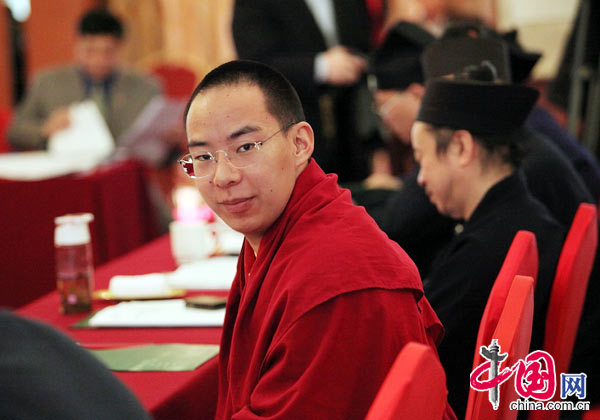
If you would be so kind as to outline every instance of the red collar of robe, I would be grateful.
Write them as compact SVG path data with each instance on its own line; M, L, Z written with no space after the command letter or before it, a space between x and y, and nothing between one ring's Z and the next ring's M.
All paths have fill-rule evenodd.
M270 313L260 313L262 317L267 318L277 312L282 324L290 323L318 305L341 294L371 288L396 289L412 289L423 318L424 325L432 342L439 342L443 330L439 320L423 295L422 284L416 266L404 251L394 242L389 240L363 208L353 205L349 191L338 187L336 175L324 173L312 158L298 178L289 201L282 214L262 238L257 257L248 242L244 241L229 299L225 327L232 327L238 314L247 313L262 304L256 304L259 299L268 302Z

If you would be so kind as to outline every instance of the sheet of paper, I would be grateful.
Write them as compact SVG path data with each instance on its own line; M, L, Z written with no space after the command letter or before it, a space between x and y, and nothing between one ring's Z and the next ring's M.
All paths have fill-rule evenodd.
M153 273L149 274L130 276L120 275L112 277L109 284L109 289L112 295L119 300L124 298L133 299L141 297L147 298L152 297L157 298L168 295L172 292L172 288L167 283L167 276L163 273Z
M97 165L98 160L94 158L89 158L86 156L59 156L43 151L36 151L32 152L21 152L0 154L0 178L15 180L30 181L46 179L61 176L80 171L86 171L91 169Z
M139 115L131 126L122 134L117 143L119 145L115 153L115 158L119 159L133 157L151 166L156 166L163 163L170 149L170 145L162 138L176 127L182 124L183 113L188 99L172 99L159 95L152 99Z
M168 283L171 287L176 288L195 290L213 289L216 290L229 290L236 274L238 257L234 256L220 256L183 264L176 270L168 275Z
M172 272L141 274L143 275L119 275L112 277L109 283L109 291L115 299L160 298L170 295L175 290L183 289L194 290L229 290L236 272L238 256L220 256L181 265L178 269Z
M210 310L186 307L183 299L167 300L128 301L104 308L94 314L88 321L89 327L218 327L223 325L225 314L225 309Z
M48 142L48 151L52 154L62 156L75 156L84 157L87 159L95 158L98 163L107 157L114 151L114 141L106 123L95 102L89 100L70 106L69 111L70 125L65 129L57 132L51 136Z
M98 358L104 364L111 370L116 371L190 371L195 369L218 354L219 350L219 345L179 344L156 344L154 345L145 345L132 347L108 349L88 350Z

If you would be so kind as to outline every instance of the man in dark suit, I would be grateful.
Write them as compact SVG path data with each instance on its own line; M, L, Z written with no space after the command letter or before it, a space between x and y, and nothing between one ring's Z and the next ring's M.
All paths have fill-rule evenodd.
M367 66L365 59L361 56L369 51L370 27L368 14L364 0L236 0L233 19L233 34L239 57L263 62L281 71L297 90L306 113L307 121L313 126L316 134L314 157L326 172L338 172L341 181L358 181L368 176L367 157L355 115L360 82Z

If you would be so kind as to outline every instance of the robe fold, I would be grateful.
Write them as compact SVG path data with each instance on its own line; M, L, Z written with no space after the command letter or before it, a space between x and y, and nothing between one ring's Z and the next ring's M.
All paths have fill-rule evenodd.
M349 191L338 188L336 175L326 175L312 159L299 177L284 212L263 236L256 257L249 243L245 240L238 263L238 269L229 296L219 359L219 395L216 419L363 419L398 352L409 340L434 345L442 338L442 325L423 294L421 281L415 265L399 246L388 238L362 208L352 204ZM446 417L455 418L448 405Z

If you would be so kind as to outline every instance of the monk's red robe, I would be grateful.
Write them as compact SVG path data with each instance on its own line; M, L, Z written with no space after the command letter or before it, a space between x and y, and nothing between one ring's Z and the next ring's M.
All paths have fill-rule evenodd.
M441 324L423 294L421 282L416 266L398 245L387 238L363 209L352 204L349 192L338 187L336 175L326 175L312 159L297 181L290 200L283 213L262 239L256 258L250 245L245 241L238 263L238 270L229 295L219 358L219 393L216 419L363 419L397 354L408 341L434 344L442 335Z

